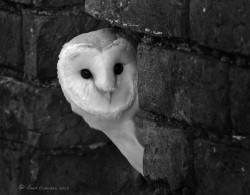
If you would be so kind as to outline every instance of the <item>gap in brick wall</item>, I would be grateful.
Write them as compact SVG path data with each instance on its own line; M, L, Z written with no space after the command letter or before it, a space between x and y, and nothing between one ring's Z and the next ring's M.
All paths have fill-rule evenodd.
M3 10L17 13L22 11L22 9L26 9L31 10L35 13L43 15L49 15L62 12L72 11L72 8L80 8L78 9L82 11L84 10L84 6L80 4L67 5L59 6L53 6L49 7L36 5L33 3L22 3L13 1L1 0L0 3L1 10ZM76 11L75 9L74 11Z
M146 117L147 119L152 120L157 123L158 126L168 126L177 129L181 129L188 134L193 135L188 137L192 140L199 138L206 139L204 140L209 140L216 143L221 143L225 144L227 143L232 146L232 144L231 140L232 136L230 135L225 136L225 134L221 135L219 135L216 131L215 127L210 127L206 125L206 127L204 127L204 125L198 123L192 124L193 125L187 123L186 121L172 118L169 118L161 114L152 112L153 111L147 111L148 115ZM242 147L241 145L237 144L235 145L238 147Z
M152 120L156 123L158 127L162 126L166 127L170 127L176 129L182 129L186 136L186 137L191 144L194 140L201 139L208 140L216 144L223 144L224 146L238 148L247 151L249 151L250 147L250 138L245 136L243 141L240 139L235 139L231 134L229 135L221 134L216 133L216 129L208 126L204 127L202 124L198 124L196 123L191 125L184 121L178 120L173 118L169 118L165 116L158 113L155 113L151 111L147 111L148 114L145 116L139 114L139 117L141 117L146 119L150 121Z
M169 50L174 50L186 52L204 56L205 57L211 57L233 66L241 68L248 69L250 68L250 56L248 56L238 53L231 53L201 45L198 44L198 42L191 40L183 40L180 38L171 38L153 37L149 35L145 35L142 39L142 43L143 42L147 44L151 44L155 46L159 46Z
M0 137L0 144L1 148L6 148L15 151L29 151L30 154L33 154L37 152L44 155L78 155L80 156L85 155L99 149L103 148L103 147L112 145L112 142L108 141L109 142L103 142L103 144L97 147L92 147L92 145L75 145L68 147L67 147L45 148L28 144L23 142L20 142L16 140L6 139L5 137L1 136ZM0 130L2 127L2 131L4 131L3 127L0 126Z
M0 76L2 76L11 77L23 82L30 84L33 86L43 88L60 88L59 82L58 82L57 78L44 79L40 79L26 74L21 71L15 70L0 64Z

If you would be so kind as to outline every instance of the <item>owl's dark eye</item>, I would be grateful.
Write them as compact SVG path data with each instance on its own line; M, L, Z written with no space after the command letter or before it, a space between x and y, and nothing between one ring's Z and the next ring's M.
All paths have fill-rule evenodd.
M114 74L117 75L121 74L123 71L123 64L121 63L116 63L114 67Z
M87 69L83 69L82 68L81 73L82 78L86 79L90 79L92 77L92 73Z

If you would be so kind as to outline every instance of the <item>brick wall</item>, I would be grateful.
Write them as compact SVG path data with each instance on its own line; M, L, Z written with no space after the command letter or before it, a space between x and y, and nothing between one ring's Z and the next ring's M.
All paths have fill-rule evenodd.
M250 3L246 0L239 1L191 0L161 0L157 1L143 0L94 0L58 0L52 1L40 0L36 1L26 0L0 0L0 144L1 148L0 169L0 194L35 194L33 189L18 190L20 185L67 187L71 188L64 192L60 191L36 190L37 194L121 194L135 194L218 195L241 195L250 194L250 22ZM139 102L141 110L137 118L137 123L144 131L145 150L144 159L144 172L149 184L144 184L124 158L103 134L88 127L83 120L72 112L61 91L56 78L56 65L60 49L63 44L78 34L110 26L113 25L134 31L136 37L140 37L137 51L139 72ZM139 31L140 36L136 36Z
M0 191L0 195L18 194L22 195L47 194L118 194L122 193L133 194L139 193L140 187L137 181L138 176L126 160L104 134L89 127L82 118L72 112L71 107L65 99L57 81L56 66L60 50L63 44L79 34L111 26L108 22L97 20L84 12L84 0L61 0L51 1L43 0L39 1L25 0L0 0ZM44 189L49 187L53 189Z
M110 22L111 24L141 32L144 36L138 47L139 85L139 97L141 112L138 118L138 125L144 130L146 147L144 158L144 174L157 186L154 193L163 194L246 194L250 194L250 111L250 25L248 21L250 17L249 9L250 5L248 1L238 1L188 0L184 1L174 0L161 1L139 0L132 1L126 0L113 1L109 0L86 0L85 10L90 14L96 17Z

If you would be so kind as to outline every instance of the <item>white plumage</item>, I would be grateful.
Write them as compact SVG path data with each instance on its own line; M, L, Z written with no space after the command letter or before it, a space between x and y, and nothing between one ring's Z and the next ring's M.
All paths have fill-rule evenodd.
M67 100L71 105L73 111L82 116L90 126L103 132L110 138L128 160L133 167L143 175L143 158L144 148L138 136L138 130L135 125L134 119L135 115L138 110L137 79L138 80L136 58L136 51L133 45L127 36L120 31L115 29L109 28L83 34L74 38L69 42L65 44L59 56L58 67L58 77L64 94Z

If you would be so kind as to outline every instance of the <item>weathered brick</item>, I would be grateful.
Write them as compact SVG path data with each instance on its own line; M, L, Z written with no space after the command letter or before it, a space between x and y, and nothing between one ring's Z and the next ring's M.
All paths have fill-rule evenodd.
M56 69L58 58L59 53L63 45L64 44L74 37L82 33L107 26L108 24L104 22L97 21L91 17L85 14L75 15L53 15L49 16L39 15L26 11L23 16L23 29L24 39L25 59L25 63L24 70L26 74L39 77L40 78L47 78L56 77L57 73L57 69Z
M145 149L144 156L143 165L144 171L144 176L148 177L154 181L161 180L165 182L169 186L171 191L179 190L185 186L189 186L189 188L192 188L192 178L193 164L192 166L193 158L192 151L190 143L190 135L192 135L192 132L186 132L182 129L174 128L168 125L163 122L154 120L155 116L151 114L141 111L142 112L138 115L137 124L139 128L143 129Z
M135 195L140 194L140 191L135 184L135 180L137 176L136 172L113 144L96 150L86 155L57 155L43 154L38 150L34 153L15 152L8 149L1 149L0 158L0 182L0 189L1 195L10 194L40 195L49 194L59 195L64 194L74 195L79 194L120 194L122 193ZM53 187L59 190L46 190L45 187ZM67 187L65 188L60 190L60 187ZM19 188L23 185L23 189Z
M124 0L115 1L111 0L99 0L95 1L89 0L85 0L85 8L86 12L96 17L104 19L122 27L129 27L134 30L150 34L157 36L162 36L189 37L189 32L188 15L188 11L189 1L169 0L160 0L156 1L146 0L134 0L136 1Z
M216 129L216 133L222 133L222 130L226 129L228 125L229 111L229 101L228 94L229 90L228 77L228 65L219 61L212 59L178 51L166 50L160 47L153 47L146 45L140 45L138 49L139 87L139 100L140 108L148 111L164 115L168 118L174 118L188 123L192 125L197 124L202 125L204 128L209 127Z
M230 75L229 77L232 84L230 90L231 112L231 117L233 125L233 134L236 135L250 135L250 70L243 69L237 68L231 68L230 71Z
M249 151L246 151L239 148L235 148L226 146L221 144L215 143L200 139L199 139L194 142L195 162L195 166L196 174L198 185L196 195L209 195L213 194L228 195L245 195L250 193L250 155Z
M233 0L229 1L225 0L218 1L214 0L190 0L190 16L191 36L193 40L197 40L200 44L219 49L229 52L239 52L243 54L250 55L250 39L249 34L250 30L250 26L249 22L250 18L250 2L247 0L237 1L239 0Z
M16 13L11 13L3 11L0 11L0 60L0 64L2 64L14 67L22 70L23 65L24 61L24 56L22 46L22 18L20 14Z
M84 0L54 0L52 1L48 0L7 0L12 2L19 3L28 5L32 5L38 7L58 7L65 6L80 5L84 5Z
M21 155L21 153L20 152L5 150L1 147L1 141L0 143L0 147L1 151L0 156L0 173L1 177L0 178L0 194L3 195L14 194L18 194L17 184L18 180L18 176L17 174L19 166L19 163L18 165Z
M106 136L100 132L90 128L81 117L73 113L70 106L63 96L63 94L59 88L35 88L31 86L6 77L0 77L0 94L5 94L0 96L0 137L4 137L5 139L24 143L33 146L45 148L70 147L78 144L85 145L101 142L106 142L107 140Z

